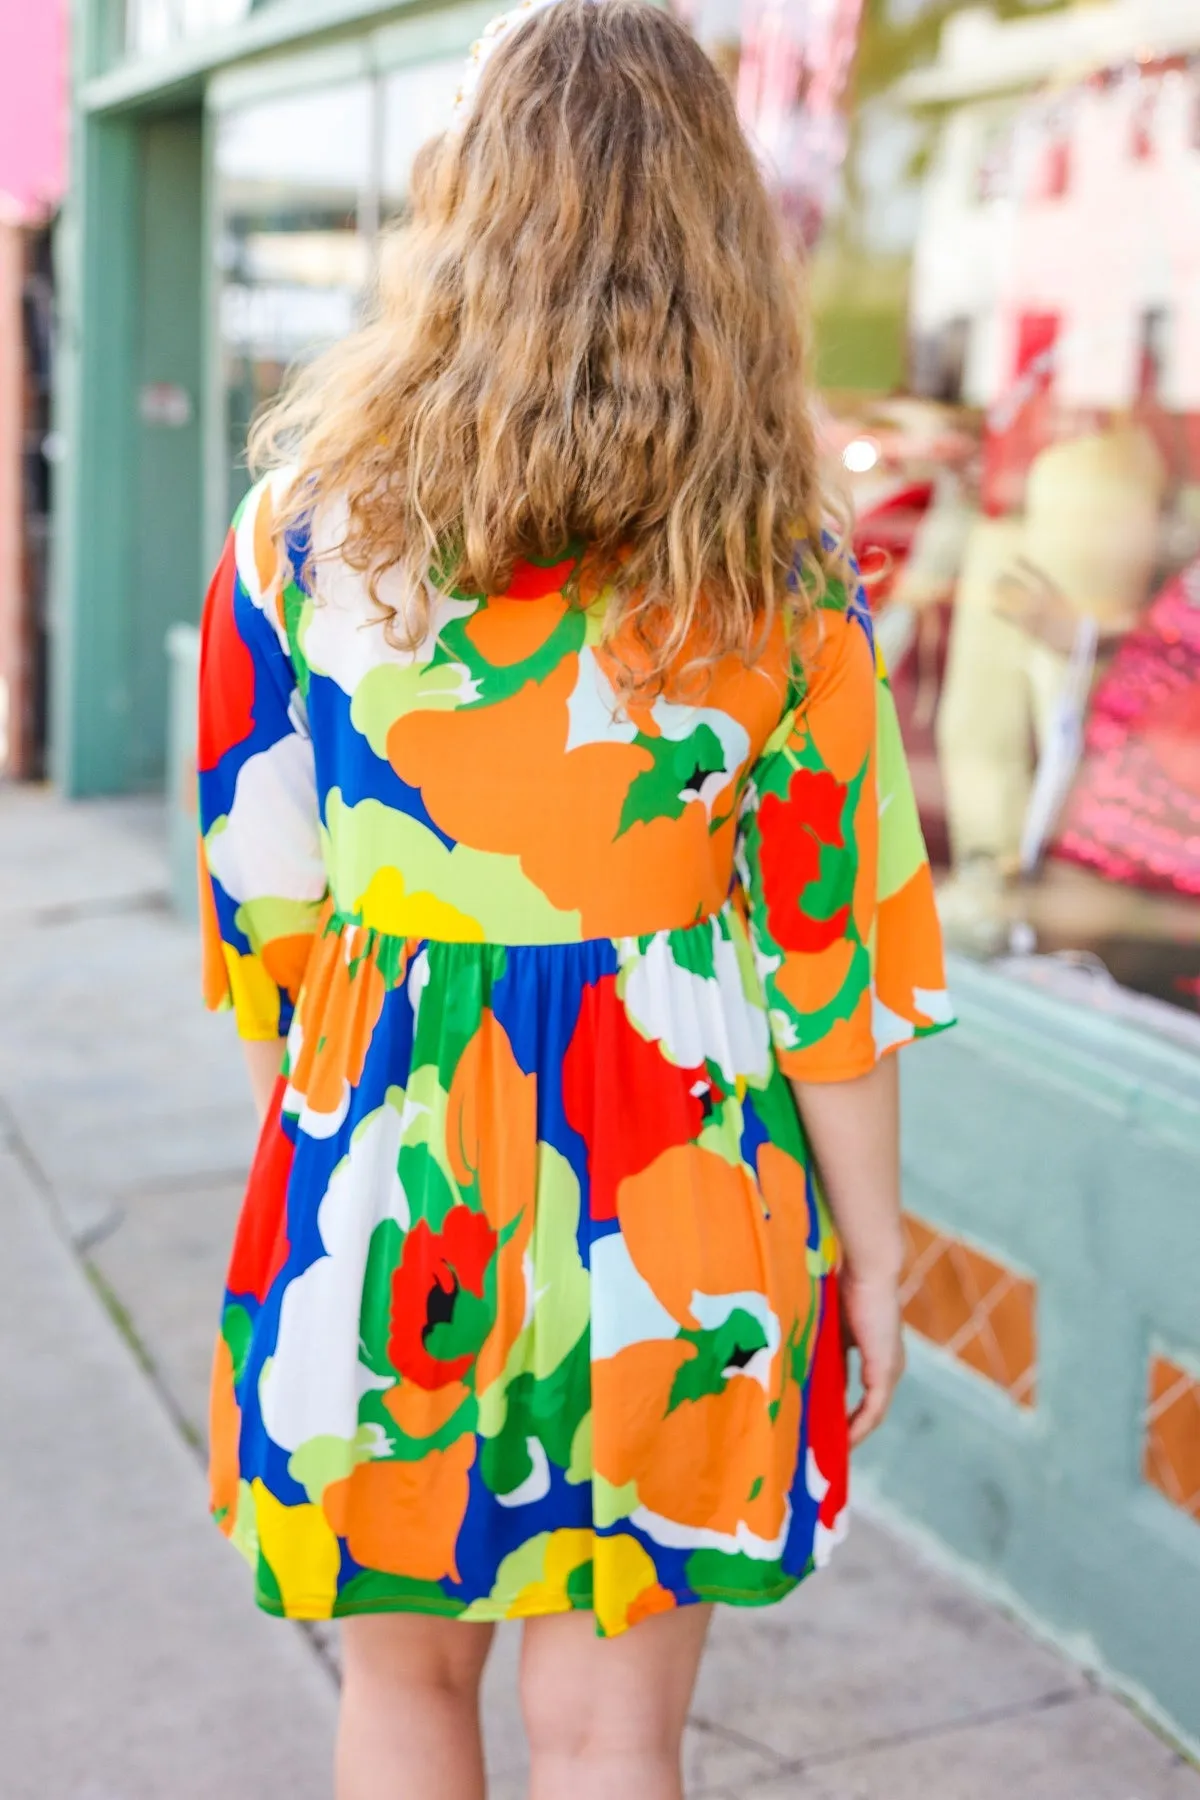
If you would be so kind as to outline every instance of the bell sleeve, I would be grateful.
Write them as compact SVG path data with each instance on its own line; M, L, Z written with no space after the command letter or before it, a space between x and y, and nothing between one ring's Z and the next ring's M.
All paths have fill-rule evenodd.
M753 954L764 989L778 1065L789 1078L813 1082L848 1080L866 1073L889 1051L953 1024L932 880L892 697L861 588L849 605L824 605L816 617L803 679L790 707L750 773L739 822L738 863Z
M322 852L313 748L308 729L304 695L289 652L283 593L271 531L271 485L265 481L247 496L231 530L205 602L201 636L198 742L198 777L204 1001L212 1010L233 1009L240 1037L265 1041L286 1035L327 888Z

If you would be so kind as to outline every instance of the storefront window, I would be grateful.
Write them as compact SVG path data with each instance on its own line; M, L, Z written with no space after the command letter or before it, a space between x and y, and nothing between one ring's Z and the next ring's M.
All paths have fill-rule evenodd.
M370 230L377 210L373 200L373 85L355 82L255 104L221 115L216 137L220 220L217 250L220 275L219 321L233 505L247 484L244 461L247 426L256 408L276 391L288 366L353 330L368 286L371 260Z
M233 503L247 485L244 454L247 426L256 409L276 392L288 367L319 351L355 327L372 286L384 227L404 216L413 157L423 142L446 126L463 72L460 56L417 64L376 78L266 100L221 114L217 134L219 201L220 332Z
M444 130L452 116L455 100L463 79L463 58L453 57L397 70L384 79L381 189L384 220L389 221L402 217L407 203L409 179L414 156L425 142Z
M256 0L126 0L125 21L125 47L128 54L148 56L164 52L177 44L238 23L253 9Z
M855 545L868 576L905 728L949 940L964 950L1013 958L1019 973L1080 962L1182 1009L1200 1010L1200 144L1200 68L1190 31L1146 45L1142 15L1124 4L970 8L833 3L794 11L803 24L779 51L780 9L747 18L735 77L740 107L812 252L812 287L828 449L856 503Z

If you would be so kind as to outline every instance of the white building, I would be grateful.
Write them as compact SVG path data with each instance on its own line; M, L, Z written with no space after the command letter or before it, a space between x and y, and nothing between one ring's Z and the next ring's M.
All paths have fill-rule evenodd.
M1200 412L1200 59L1200 7L1191 0L1116 0L1039 17L1001 23L986 9L966 9L947 21L936 64L902 81L896 95L907 103L947 108L923 189L912 275L909 322L917 341L965 337L964 399L989 408L1010 395L1022 367L1021 338L1053 341L1053 394L1063 405L1120 410L1137 398L1147 352L1157 362L1157 397L1170 412Z

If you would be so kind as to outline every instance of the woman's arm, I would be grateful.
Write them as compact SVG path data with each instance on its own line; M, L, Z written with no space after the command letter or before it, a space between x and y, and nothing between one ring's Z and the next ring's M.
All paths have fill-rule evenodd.
M202 621L198 717L197 778L201 842L200 889L205 1003L213 1010L233 1010L240 1038L248 1043L252 1080L259 1109L279 1072L285 1039L327 893L313 748L278 589L287 572L273 550L275 478L266 478L245 499L207 593Z
M252 1093L260 1125L266 1117L281 1070L286 1043L284 1039L262 1040L243 1039L243 1049L250 1080Z
M816 642L802 646L806 677L795 710L784 718L754 767L739 821L738 865L752 947L762 982L777 1065L792 1084L844 1250L840 1287L847 1336L861 1356L864 1397L852 1420L852 1442L860 1443L883 1419L904 1365L899 1282L901 1255L897 1048L952 1024L932 881L894 706L873 638L864 596L860 589L840 608L829 595L818 616Z
M883 1420L904 1367L899 1294L901 1261L898 1058L888 1055L867 1074L845 1081L792 1083L845 1257L839 1283L848 1338L860 1354L863 1397L851 1419L851 1444L861 1443Z

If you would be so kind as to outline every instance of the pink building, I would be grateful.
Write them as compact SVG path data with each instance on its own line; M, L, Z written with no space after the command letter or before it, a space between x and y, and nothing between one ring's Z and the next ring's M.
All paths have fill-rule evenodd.
M66 0L37 0L32 4L9 0L0 10L0 201L5 219L38 220L53 210L61 197L65 173L65 146L67 111Z
M48 422L49 267L47 229L64 191L68 108L67 0L6 0L0 8L0 776L36 774L44 725L45 649L45 521L47 474L40 448Z

